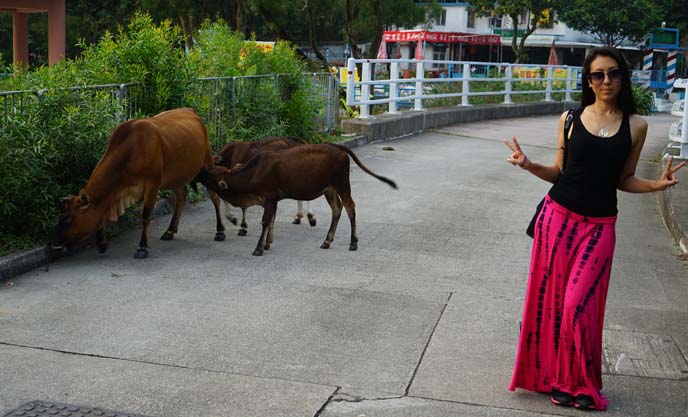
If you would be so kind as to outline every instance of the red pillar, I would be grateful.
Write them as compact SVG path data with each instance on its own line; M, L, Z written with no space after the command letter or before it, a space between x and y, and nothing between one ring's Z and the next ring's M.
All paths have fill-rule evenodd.
M48 32L49 46L48 51L49 65L52 65L64 59L65 53L65 0L53 0L48 3Z
M29 61L28 54L28 13L13 12L13 62L15 66L28 65Z

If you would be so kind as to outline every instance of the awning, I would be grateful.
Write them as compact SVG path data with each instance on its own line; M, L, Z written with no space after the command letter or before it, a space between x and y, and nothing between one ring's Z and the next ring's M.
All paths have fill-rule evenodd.
M413 42L424 41L434 43L459 43L481 45L500 45L500 36L489 34L475 34L456 32L434 32L421 30L415 31L383 31L383 40L387 42Z

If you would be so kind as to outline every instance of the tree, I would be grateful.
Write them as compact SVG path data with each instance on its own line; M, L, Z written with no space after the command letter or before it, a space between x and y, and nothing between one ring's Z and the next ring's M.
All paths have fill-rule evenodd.
M521 63L527 61L527 48L525 44L526 39L540 26L550 23L554 15L553 11L554 3L550 0L477 0L471 2L469 9L476 12L480 16L508 16L512 24L512 40L511 47L516 56L515 63ZM526 23L523 30L519 29L520 16L527 15Z
M663 0L661 3L661 9L664 13L662 21L666 22L666 27L674 28L678 28L680 32L681 40L680 44L684 46L688 46L688 0Z
M427 2L422 5L413 0L342 0L343 4L345 20L344 33L354 58L362 58L357 48L357 44L370 40L371 44L368 57L375 58L381 41L384 30L394 27L413 27L421 23L426 22L435 17L442 10L436 0Z
M562 0L558 0L563 5L558 8L558 18L572 29L590 33L603 44L609 46L618 46L627 41L638 43L644 41L652 29L661 26L661 13L658 5L653 0L628 0L624 1L612 0L565 0L565 8Z

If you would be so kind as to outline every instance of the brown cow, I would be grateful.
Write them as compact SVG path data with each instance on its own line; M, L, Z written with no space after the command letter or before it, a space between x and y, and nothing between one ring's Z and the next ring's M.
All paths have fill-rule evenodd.
M122 123L113 131L104 154L91 175L86 185L77 196L69 196L64 199L63 212L50 245L55 250L60 250L65 246L69 247L90 237L95 231L99 252L106 252L109 243L105 229L108 224L115 221L129 206L143 200L142 224L143 228L139 245L134 258L146 258L148 254L148 244L147 229L159 189L172 189L175 195L175 209L169 227L160 239L171 240L176 232L186 194L186 186L201 169L211 169L214 165L206 128L200 118L190 109L177 109L164 112L150 118L132 120ZM210 197L215 207L217 224L216 240L224 240L224 227L221 222L219 199L215 193L210 192Z
M214 157L214 161L216 165L228 168L233 168L240 164L244 164L259 152L268 151L279 151L306 144L303 140L293 137L279 136L266 137L254 142L236 141L229 141ZM241 207L242 213L240 228L238 235L244 237L247 233L247 228L246 215L247 207ZM297 203L297 212L292 224L300 224L303 217L303 205L300 199ZM231 214L232 206L225 200L225 216L235 225L238 223L236 218ZM307 202L307 216L310 226L316 226L316 219L314 214L310 209L310 202Z
M262 233L253 254L259 256L270 247L275 215L278 201L285 198L303 200L312 200L324 194L332 211L332 221L325 240L320 248L326 249L330 247L341 214L342 204L346 210L351 224L351 233L350 250L356 250L358 241L356 233L355 212L355 204L351 196L349 176L350 167L349 156L365 172L397 189L395 182L374 173L365 166L352 151L343 146L334 144L320 144L299 146L279 152L262 152L240 167L233 169L218 166L210 169L201 171L196 179L211 190L216 191L221 198L236 206L261 205L264 209L262 220Z

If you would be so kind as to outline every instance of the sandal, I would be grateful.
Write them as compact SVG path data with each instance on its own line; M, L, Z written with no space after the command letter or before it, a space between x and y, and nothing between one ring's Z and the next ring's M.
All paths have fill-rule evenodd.
M563 406L570 406L574 405L575 398L571 394L554 389L551 393L551 402L556 405Z
M582 395L577 395L574 400L574 407L585 410L592 410L596 409L594 399L590 396L580 394Z

